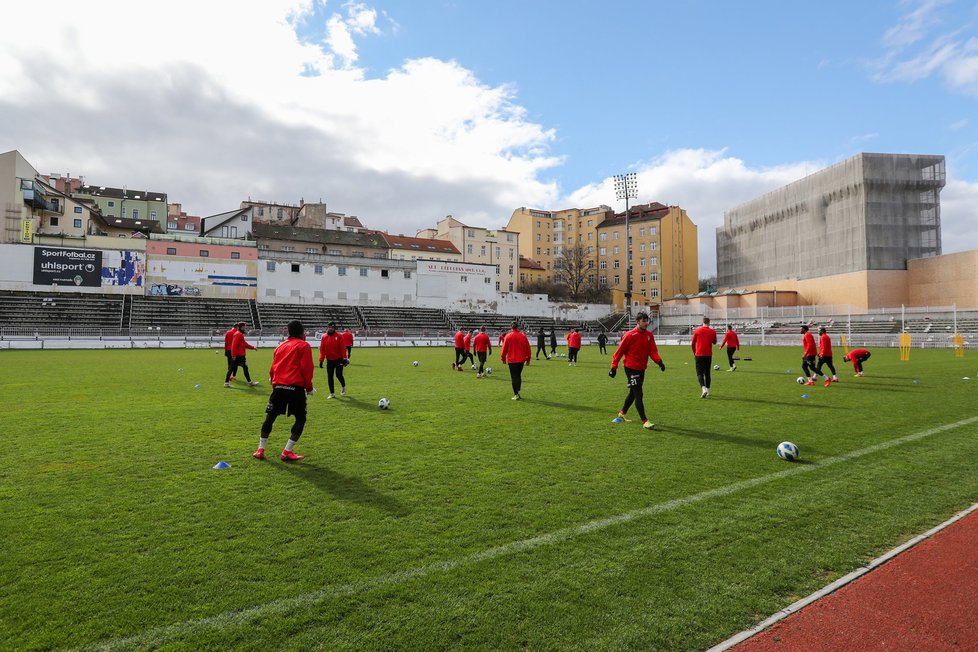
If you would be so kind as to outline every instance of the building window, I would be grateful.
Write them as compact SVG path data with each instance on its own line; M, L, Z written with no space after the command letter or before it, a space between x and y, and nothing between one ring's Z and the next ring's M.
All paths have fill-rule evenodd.
M619 240L619 232L615 231L617 232L613 232L613 239L615 240Z
M199 256L202 257L209 257L209 251L207 250L200 250L199 252Z
M169 222L166 227L170 230L176 230L179 228L177 222Z
M295 273L299 273L300 271L300 265L297 263L291 263L291 272Z
M587 234L588 238L587 236L588 241L593 241L594 237L594 233L592 232L590 232Z
M306 253L313 254L317 253L318 252L318 248L314 247L307 247L306 249Z
M620 249L617 245L613 247L613 253L614 255L618 255L620 253Z
M132 211L132 219L137 220L135 219L139 219L139 212L138 208L134 208Z
M473 255L473 246L474 245L471 244L467 245L467 253L471 255L472 253Z
M639 229L639 235L641 236L645 236L645 228L643 227Z
M607 240L607 233L600 233L599 237L599 241L601 241L603 242Z
M195 230L194 225L193 223L186 223L184 229L187 231L193 231Z
M342 252L343 251L339 250L332 249L328 251L329 255L334 255L338 256L342 255Z
M497 259L500 257L501 251L501 249L498 245L495 249L495 255Z
M588 227L592 227L593 225L593 220L587 220L587 225Z
M645 243L641 243L639 247L640 251L644 252L646 249L646 245Z
M404 278L406 279L410 279L411 277L411 271L404 271Z
M509 282L508 287L509 285L509 291L511 291L511 293L514 289L514 284L513 282Z
M259 216L264 216L264 207L260 207L258 212Z
M653 282L657 282L658 280L658 274L657 272L654 272L650 273L650 281Z
M268 244L259 244L258 249L261 250L269 250L269 248L270 248Z
M360 267L362 268L359 268L359 273L360 277L367 277L368 275L368 269L364 267Z
M599 283L602 287L607 285L607 277L605 276L600 276L599 279Z
M639 261L639 265L644 267L645 265L645 258L640 258Z
M646 274L642 273L640 276L640 283L646 283Z
M649 228L649 235L654 237L657 233L657 227L653 226Z
M248 221L248 218L246 214L240 217L240 220L244 222Z
M475 237L475 235L474 230L470 229L467 232L467 237L471 237L469 238Z
M650 293L650 297L653 298L657 298L659 295L659 289L657 288L651 288Z
M653 267L657 266L658 264L657 260L657 256L653 256L649 258L649 265Z
M508 232L506 238L507 242L513 242L513 234L509 233Z
M107 204L108 207L114 207L115 205L114 201L108 201Z
M81 228L82 224L82 220L80 219L74 219L73 222L73 226L76 228Z
M613 261L613 268L616 269L620 269L620 261L616 259L616 260Z
M605 260L601 260L599 264L599 269L603 270L607 269L607 261Z
M536 241L541 241L542 237L541 238L541 234L537 234L536 237Z
M222 226L222 237L227 238L237 238L237 226L226 226Z
M291 245L285 245L281 248L283 252L290 252L290 253L295 251L295 247Z
M514 259L514 249L510 248L509 251L509 259L512 260Z
M508 268L508 275L512 276L514 273L514 267L513 265L509 265Z
M344 266L339 266L341 267L337 267L337 270L338 276L346 276L347 274L347 268Z
M175 247L169 247L167 248L166 249L166 254L169 255L176 255L177 251Z
M493 280L489 277L485 277L484 279L484 283L486 284L490 284L492 281Z
M541 248L537 247L536 250L536 256L538 256L538 258L541 254Z
M481 256L483 256L483 257L487 255L487 249L485 245L482 245L481 248Z
M613 276L613 284L617 286L620 282L620 276L616 274L616 275Z
M594 267L594 261L592 260L588 260L588 266L587 264L588 269L593 269Z
M606 248L604 247L600 247L599 250L599 255L603 256L606 255Z
M234 251L230 254L231 259L240 259L240 252Z
M324 273L324 269L323 265L314 265L314 273L318 275L322 275Z
M649 246L650 251L654 251L657 250L657 243L655 242L651 242Z
M467 282L467 277L466 275L462 275L461 277L460 275L460 282L464 282L463 283Z
M124 206L122 206L120 212L120 217L125 218L126 216L126 210Z
M389 278L389 270L383 269L381 271L381 278Z
M276 263L273 261L267 261L266 264L266 270L272 272L276 271Z
M83 211L82 207L80 206L76 206L73 208L73 212L77 214L81 214Z
M277 211L277 218L281 219L283 216L283 210L282 208L278 208Z

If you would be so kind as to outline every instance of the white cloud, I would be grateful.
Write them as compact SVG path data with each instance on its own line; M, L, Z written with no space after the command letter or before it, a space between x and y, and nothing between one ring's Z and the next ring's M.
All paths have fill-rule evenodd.
M959 130L965 127L968 123L968 119L960 119L948 125L948 129L953 131L955 130Z
M954 170L949 170L947 183L941 194L941 233L943 253L952 253L978 249L978 231L975 227L978 222L978 182L971 182L950 178Z
M467 220L503 225L516 205L550 202L557 195L556 184L540 180L541 172L562 162L548 153L555 133L530 120L509 86L486 86L458 63L429 59L412 60L376 79L355 66L357 39L378 34L377 13L365 4L347 3L329 18L332 22L323 43L310 43L296 35L296 26L324 10L323 0L263 0L244 9L232 0L174 0L150 18L134 3L119 1L93 3L80 14L69 0L52 0L43 6L45 39L36 38L37 9L20 3L5 8L0 27L0 150L19 149L42 171L82 173L92 182L165 191L192 213L209 214L232 208L249 195L277 201L326 200L331 210L359 214L369 226L411 233L448 213Z

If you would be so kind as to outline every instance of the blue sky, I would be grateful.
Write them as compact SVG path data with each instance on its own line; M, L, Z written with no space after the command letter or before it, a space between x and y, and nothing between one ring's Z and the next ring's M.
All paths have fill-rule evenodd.
M945 154L949 179L942 198L944 252L978 249L978 0L939 0L839 2L655 2L375 1L270 0L245 9L229 0L172 1L165 12L145 13L140 4L106 0L80 14L68 0L53 0L42 10L17 4L0 27L0 150L19 149L40 171L83 174L89 182L164 191L191 213L206 215L233 208L246 196L276 201L325 200L331 210L358 215L366 225L409 235L448 214L481 226L504 226L514 208L611 205L620 210L608 177L627 170L639 173L639 199L682 205L699 227L701 276L715 272L715 233L726 209L861 151ZM29 35L44 10L46 39Z

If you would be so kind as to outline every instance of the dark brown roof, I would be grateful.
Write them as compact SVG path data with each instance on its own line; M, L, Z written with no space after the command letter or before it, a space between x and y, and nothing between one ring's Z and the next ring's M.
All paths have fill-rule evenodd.
M648 204L642 204L630 207L628 213L629 222L636 222L657 220L662 218L668 213L669 207L657 202L652 202ZM624 224L625 220L625 213L621 212L608 217L598 224L596 228L609 227Z
M375 231L372 233L377 233L386 240L391 249L403 251L409 251L460 255L461 253L452 242L447 240L429 239L396 235Z
M532 259L527 258L521 255L519 259L519 265L520 269L525 269L544 270L544 266L540 263Z
M253 223L253 235L256 240L266 239L287 240L292 241L367 247L382 249L386 250L390 248L382 236L376 233L366 233L335 230L305 228L282 225L273 225L261 223Z
M158 201L167 202L167 193L100 186L88 185L82 185L75 191L79 194L88 195L95 197L104 197L116 199L122 199L144 201Z

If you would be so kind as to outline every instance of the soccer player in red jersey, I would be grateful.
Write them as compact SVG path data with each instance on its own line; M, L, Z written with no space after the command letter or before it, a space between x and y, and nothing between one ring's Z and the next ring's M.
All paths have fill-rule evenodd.
M346 359L348 362L351 357L352 350L354 341L354 337L351 331L347 327L341 334L342 338L346 351Z
M331 322L327 325L327 330L321 338L320 349L319 366L323 369L323 361L326 360L329 392L327 399L335 399L335 389L334 376L339 379L341 386L341 395L346 395L346 385L343 370L348 361L344 358L345 348L342 335L336 331L335 323Z
M475 359L472 353L473 331L469 330L465 335L463 339L463 343L464 355L463 364L467 364L469 363L474 364Z
M266 417L261 427L259 445L258 449L252 454L255 459L264 460L267 441L277 416L284 414L294 416L295 420L287 443L280 456L283 461L298 461L305 457L292 452L303 431L307 415L307 405L306 394L313 394L313 361L311 347L305 339L304 327L301 322L294 320L287 325L289 337L275 349L269 374L273 389L266 407Z
M701 388L701 398L708 398L711 384L712 350L717 341L716 331L710 327L710 317L703 317L703 324L692 332L691 346L693 351L697 377Z
M581 347L581 336L577 328L572 328L566 337L568 349L568 365L577 366L577 359L578 353Z
M855 372L855 376L863 376L863 363L871 357L871 353L867 350L862 348L851 350L843 359L845 361L851 361L854 367Z
M455 357L455 361L452 366L452 368L461 371L462 369L462 364L467 357L465 353L464 344L465 332L460 329L454 336Z
M225 389L231 387L230 380L236 373L239 368L243 369L248 386L256 386L260 383L251 380L249 370L246 359L246 352L248 349L255 350L255 347L245 341L244 333L246 326L244 322L240 322L236 327L231 339L231 350L232 362L231 367L227 371L224 385Z
M833 382L839 382L833 362L833 358L831 338L827 333L827 329L823 326L819 328L819 345L817 373L825 378L824 386L827 387ZM827 365L832 373L831 379L826 375L822 374L823 365Z
M487 357L492 352L491 341L485 331L485 327L481 327L479 333L475 335L473 346L479 359L479 365L477 378L485 378L485 364Z
M238 329L245 326L245 322L238 322L231 327L225 334L224 339L224 350L226 358L227 368L229 372L232 366L233 358L231 352L231 346L234 333L238 331ZM231 376L227 379L232 382L235 378Z
M521 400L522 372L524 365L529 366L531 358L531 350L529 342L525 334L520 331L517 322L513 322L510 331L506 336L501 349L501 361L509 366L514 395L512 400Z
M816 369L816 361L817 351L814 337L809 331L808 325L802 325L801 328L803 349L802 366L803 372L807 380L806 385L814 385L817 372Z
M636 327L624 334L620 343L612 358L609 376L615 378L619 362L623 362L629 393L620 412L612 421L616 423L626 422L625 416L633 403L642 421L642 426L648 430L655 426L646 416L643 398L643 387L645 371L650 358L658 365L661 371L665 372L665 365L658 352L652 332L648 330L649 322L649 315L641 311L636 317Z
M729 366L728 371L736 371L735 356L735 352L740 349L739 338L732 325L728 325L727 330L720 345L721 349L726 347Z

